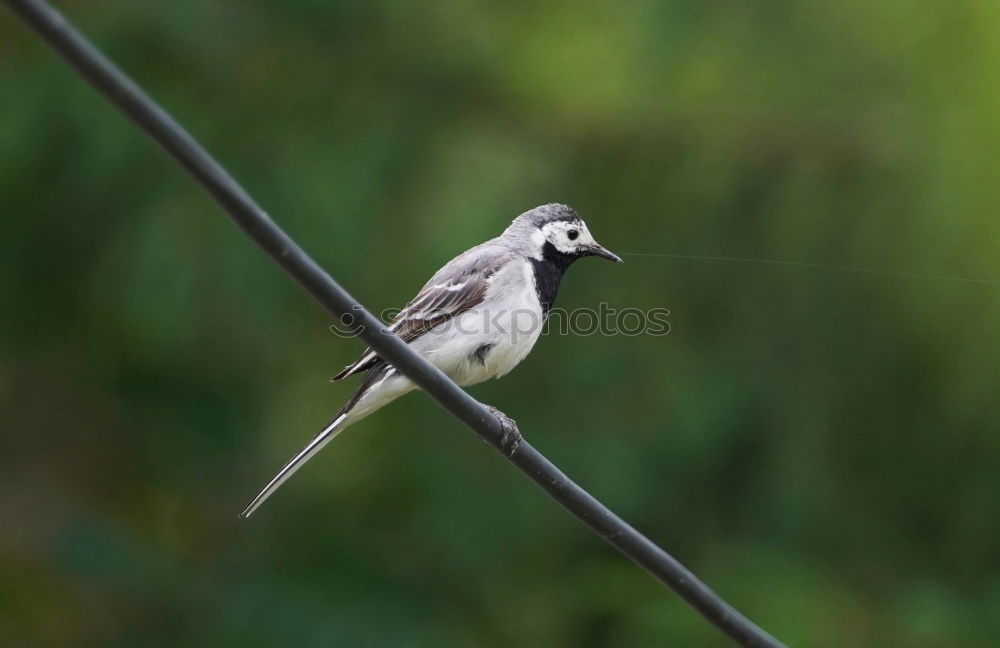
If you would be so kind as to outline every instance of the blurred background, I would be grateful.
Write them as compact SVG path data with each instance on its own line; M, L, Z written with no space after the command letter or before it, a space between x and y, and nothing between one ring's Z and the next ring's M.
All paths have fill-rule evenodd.
M413 394L338 437L248 522L236 517L248 500L339 405L353 387L326 381L361 350L327 331L330 319L247 240L194 183L6 11L0 11L0 525L0 643L9 646L724 646L728 643L674 596L602 543L427 398ZM198 137L313 256L373 311L402 305L445 260L500 231L520 211L554 200L577 207L601 241L614 251L761 258L997 281L1000 195L1000 5L984 2L881 1L725 3L661 0L596 3L342 2L89 0L57 3L75 23ZM669 307L672 332L664 337L548 336L509 378L474 388L474 395L511 413L531 441L594 494L673 553L745 613L792 646L992 647L1000 637L999 285L817 268L632 256L621 266L583 261L568 274L558 306Z

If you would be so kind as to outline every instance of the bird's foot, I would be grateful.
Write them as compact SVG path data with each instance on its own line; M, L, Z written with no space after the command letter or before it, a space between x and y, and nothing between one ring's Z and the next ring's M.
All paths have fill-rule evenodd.
M508 457L512 457L517 451L523 441L523 437L520 432L515 421L498 409L492 406L483 404L499 421L502 431L497 448L501 453Z

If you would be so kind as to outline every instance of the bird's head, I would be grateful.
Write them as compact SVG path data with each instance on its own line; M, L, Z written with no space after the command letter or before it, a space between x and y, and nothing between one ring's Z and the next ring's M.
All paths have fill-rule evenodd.
M535 208L518 216L503 234L508 237L515 239L528 255L536 259L557 257L568 262L587 256L597 256L622 264L622 259L598 243L594 238L582 218L570 207L560 204L547 204Z

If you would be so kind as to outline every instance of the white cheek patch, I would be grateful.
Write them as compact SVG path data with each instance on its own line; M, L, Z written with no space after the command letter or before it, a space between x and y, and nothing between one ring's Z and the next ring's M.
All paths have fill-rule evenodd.
M571 254L575 253L577 248L575 243L558 242L553 244L558 251L567 254Z
M577 254L581 248L586 248L595 244L595 240L584 222L579 220L574 222L560 221L546 224L539 230L532 232L531 239L536 252L534 256L537 259L541 258L542 250L545 243L549 242L560 252L567 254ZM571 229L578 231L578 237L574 240L569 240L568 233Z
M585 235L585 229L582 224L578 224L561 221L561 222L550 223L543 228L545 239L552 243L555 248L559 251L566 254L571 254L575 253L578 247L580 241L579 237L576 241L570 241L567 234L570 229L576 229L581 232L581 237Z

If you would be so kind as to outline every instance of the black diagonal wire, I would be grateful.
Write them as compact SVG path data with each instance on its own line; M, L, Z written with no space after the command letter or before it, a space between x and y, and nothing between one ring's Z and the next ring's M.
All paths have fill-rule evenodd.
M64 17L42 0L3 0L6 4L67 60L74 69L181 164L264 251L335 318L353 318L353 328L363 340L490 445L499 449L503 432L499 420L440 371L418 355L395 335L385 334L384 326L311 259L255 202L196 140L67 22ZM570 479L526 441L509 459L553 498L615 548L671 588L739 646L776 647L783 645L731 607L679 562L608 509Z

